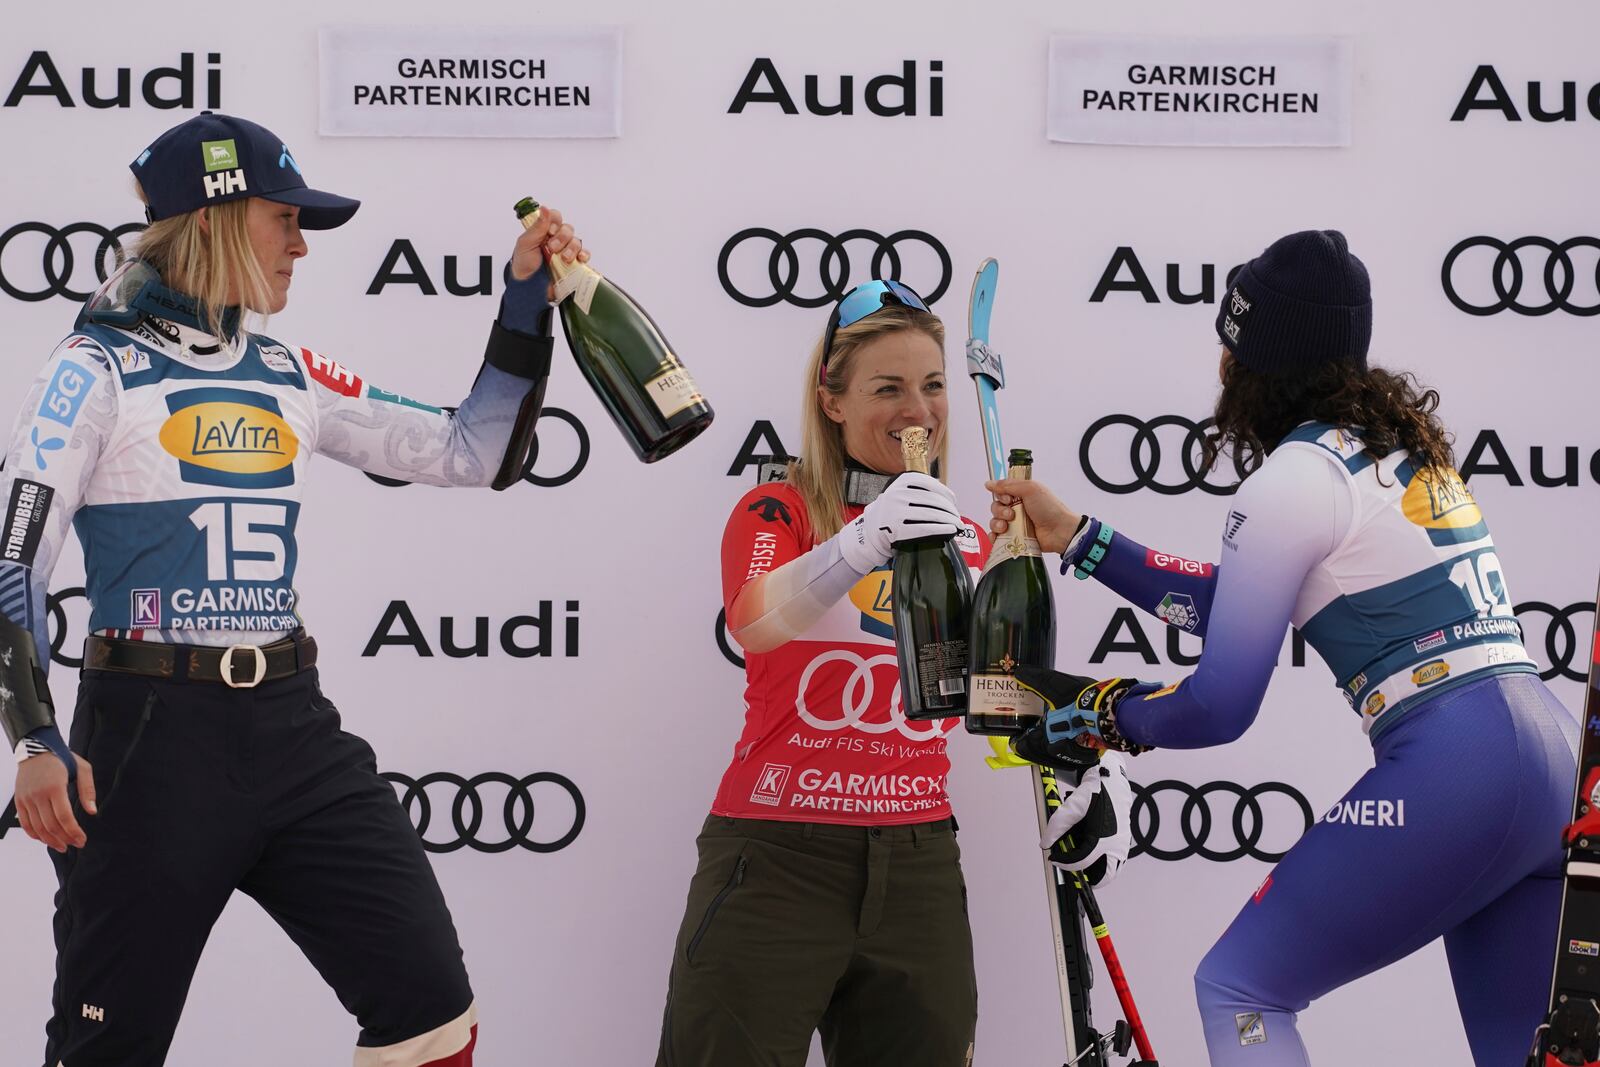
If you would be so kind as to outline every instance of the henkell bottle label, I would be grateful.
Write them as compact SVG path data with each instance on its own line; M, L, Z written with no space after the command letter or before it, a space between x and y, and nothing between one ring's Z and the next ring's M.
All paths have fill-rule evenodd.
M984 672L970 675L968 715L1014 716L1021 720L1037 720L1042 718L1045 711L1042 698L1036 693L1022 686L1010 673Z
M705 398L698 390L691 376L683 366L674 361L659 374L646 382L646 389L651 399L663 417L668 418L693 405L705 402Z

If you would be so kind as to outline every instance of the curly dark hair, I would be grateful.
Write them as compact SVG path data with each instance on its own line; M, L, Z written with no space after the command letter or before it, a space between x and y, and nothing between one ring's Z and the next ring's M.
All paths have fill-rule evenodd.
M1398 449L1407 449L1416 468L1454 467L1452 438L1435 414L1440 398L1436 390L1424 387L1410 372L1394 373L1376 367L1362 368L1351 362L1332 362L1305 376L1271 377L1252 371L1231 356L1227 361L1214 414L1214 426L1208 429L1202 448L1202 469L1210 471L1230 444L1241 470L1253 470L1298 424L1310 420L1330 423L1352 431L1375 459Z

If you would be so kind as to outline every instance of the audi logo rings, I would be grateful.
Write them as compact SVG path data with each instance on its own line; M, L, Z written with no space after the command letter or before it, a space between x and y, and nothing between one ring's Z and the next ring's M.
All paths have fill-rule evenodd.
M114 253L112 267L123 258L121 238L144 229L143 223L126 223L110 229L95 223L77 222L58 228L42 222L30 221L15 224L0 234L0 292L20 301L37 302L58 296L77 301L87 300L108 275L107 255ZM20 236L28 233L41 234L44 240L38 288L19 281L22 276L17 255L8 256ZM90 285L87 278L76 278L78 287L72 286L80 259L70 240L79 234L99 237L88 260L93 264L95 283Z
M81 639L73 646L79 654L75 656L66 652L69 623L65 606L66 601L76 598L83 599L87 608L86 587L74 586L64 588L47 595L46 601L49 620L48 624L50 656L51 661L74 670L81 669L83 665L82 653L83 643Z
M414 825L425 850L431 853L448 853L467 847L479 852L500 853L518 847L537 853L550 853L565 848L577 838L586 820L586 806L581 792L571 780L556 772L537 772L519 778L502 772L484 772L468 778L449 772L433 772L414 778L395 772L384 772L380 776L399 788L399 801ZM542 785L565 792L572 808L571 825L562 835L550 840L535 840L535 787ZM504 799L498 804L502 825L493 833L485 833L485 816L494 805L479 792L487 786L505 789ZM442 840L428 838L437 811L448 815L452 836ZM433 791L434 787L449 787L442 797Z
M1549 616L1550 622L1544 634L1543 650L1551 666L1538 674L1540 678L1547 681L1557 677L1584 683L1588 645L1584 642L1574 621L1576 615L1586 612L1593 614L1597 606L1589 601L1570 604L1563 608L1541 601L1528 601L1516 605L1514 611L1527 636L1530 627L1524 615L1536 613Z
M1559 310L1583 317L1600 315L1600 237L1582 236L1558 242L1542 237L1523 237L1506 242L1489 236L1474 236L1457 243L1445 257L1440 271L1444 293L1455 307L1470 315L1487 316L1508 310L1527 316L1541 316ZM1475 303L1462 295L1456 266L1463 255L1476 247L1495 252L1487 279L1493 290L1494 300ZM1522 301L1525 272L1520 252L1525 249L1537 249L1545 252L1542 276L1545 300ZM1584 248L1597 253L1592 272L1574 262L1572 252ZM1483 293L1480 271L1472 272L1477 284L1466 286L1470 294ZM1577 300L1572 300L1575 290L1582 293Z
M1239 483L1214 484L1198 465L1206 431L1216 423L1209 417L1199 422L1177 415L1163 415L1146 421L1127 414L1109 414L1098 419L1086 429L1081 440L1079 454L1080 464L1088 480L1099 489L1112 494L1129 494L1145 488L1163 495L1176 495L1197 489L1213 495L1224 496L1234 494ZM1133 430L1128 452L1132 480L1114 481L1104 476L1097 467L1094 443L1102 432L1113 426L1126 426ZM1156 432L1167 427L1181 428L1185 434L1177 450L1184 480L1159 481L1158 475L1162 467L1163 450ZM1235 454L1233 458L1234 469L1240 481L1255 467L1246 467Z
M1273 863L1282 859L1299 837L1317 822L1308 799L1293 786L1279 782L1267 782L1248 787L1235 782L1215 781L1196 786L1176 780L1163 780L1147 785L1133 784L1134 798L1130 815L1132 846L1130 857L1145 854L1159 860L1179 860L1195 856L1223 863L1247 857ZM1284 842L1281 850L1261 846L1268 819L1262 800L1275 793L1297 808L1303 824L1295 827L1294 839ZM1160 843L1163 821L1161 796L1170 794L1183 798L1174 821L1183 843L1173 848ZM1219 794L1235 798L1231 817L1221 821L1214 816L1208 797ZM1271 805L1282 810L1285 800ZM1213 847L1213 838L1217 838L1220 847ZM1274 825L1283 825L1280 818L1274 820Z
M886 236L864 229L849 229L835 236L817 228L800 228L786 234L764 227L749 227L731 236L721 249L717 266L718 278L729 296L748 307L768 307L784 301L801 308L820 308L833 304L850 290L853 271L846 245L859 241L870 242L873 248L869 264L872 279L896 279L912 286L931 305L944 295L952 281L952 260L946 247L928 232L912 229L900 230ZM730 274L730 260L745 241L771 242L765 271L771 292L748 293L740 289ZM925 287L922 275L907 277L901 252L909 252L913 245L921 245L937 258L939 273L936 285ZM822 291L817 295L802 295L796 291L801 279L801 257L798 244L814 240L822 245L816 268Z

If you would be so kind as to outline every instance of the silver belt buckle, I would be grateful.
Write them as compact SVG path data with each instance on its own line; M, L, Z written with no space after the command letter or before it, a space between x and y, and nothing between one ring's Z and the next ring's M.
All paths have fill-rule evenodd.
M266 668L265 655L259 646L247 644L240 644L227 647L222 654L220 662L221 680L230 688L252 688L260 684L264 677ZM255 669L253 678L245 681L234 681L232 674L232 658L234 653L242 650L253 653Z

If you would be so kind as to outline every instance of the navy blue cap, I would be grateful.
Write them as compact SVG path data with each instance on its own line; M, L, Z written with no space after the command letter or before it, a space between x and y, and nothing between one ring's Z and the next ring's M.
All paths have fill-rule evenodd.
M130 166L148 200L147 217L151 222L184 214L208 205L255 196L300 207L299 224L304 229L319 230L335 228L349 220L359 207L360 201L308 188L298 164L284 142L265 128L246 119L205 111L162 133Z
M1350 252L1345 235L1335 230L1297 232L1277 240L1260 255L1244 264L1230 281L1230 290L1221 303L1215 324L1218 335L1237 360L1252 370L1275 378L1307 374L1329 362L1348 362L1365 369L1372 328L1372 298L1368 273L1362 261Z

